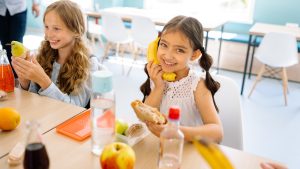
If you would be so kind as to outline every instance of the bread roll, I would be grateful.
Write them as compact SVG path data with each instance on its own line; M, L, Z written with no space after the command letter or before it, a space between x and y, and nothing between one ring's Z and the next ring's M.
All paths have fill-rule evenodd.
M166 118L160 113L157 109L145 104L142 102L138 100L136 100L132 102L131 105L135 112L137 116L142 122L146 122L146 121L158 124L166 124L167 122Z

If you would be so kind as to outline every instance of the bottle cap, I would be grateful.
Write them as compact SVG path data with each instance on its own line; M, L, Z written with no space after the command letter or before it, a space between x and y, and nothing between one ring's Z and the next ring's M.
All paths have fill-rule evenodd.
M108 92L112 90L112 73L110 71L106 70L99 70L101 71L96 71L93 73L92 74L92 91L95 92L100 93L104 93Z
M178 106L171 106L169 109L169 113L168 118L172 120L179 120L180 116L180 107Z

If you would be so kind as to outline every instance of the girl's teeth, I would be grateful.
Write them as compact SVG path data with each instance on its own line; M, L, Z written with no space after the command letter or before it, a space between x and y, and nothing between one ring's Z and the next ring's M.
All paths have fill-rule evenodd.
M165 61L165 64L168 65L174 65L174 63L168 62Z

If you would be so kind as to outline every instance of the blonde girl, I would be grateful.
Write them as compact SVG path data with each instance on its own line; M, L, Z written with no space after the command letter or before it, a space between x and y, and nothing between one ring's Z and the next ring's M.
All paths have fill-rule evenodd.
M26 60L18 58L13 59L13 66L19 77L20 84L23 89L66 102L85 107L88 103L90 96L90 90L88 82L90 70L90 68L97 64L97 60L93 58L89 60L89 52L83 40L83 36L85 31L85 26L82 12L77 4L68 0L61 0L55 2L48 6L44 14L43 23L44 21L44 27L45 39L42 43L37 55L36 60L33 56L32 60L28 58Z

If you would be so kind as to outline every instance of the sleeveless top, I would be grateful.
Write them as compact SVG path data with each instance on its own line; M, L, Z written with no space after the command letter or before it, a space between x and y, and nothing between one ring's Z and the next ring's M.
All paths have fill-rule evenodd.
M172 82L166 82L166 86L163 93L162 101L160 107L160 112L164 113L167 115L168 114L168 110L170 106L175 105L180 106L181 110L180 124L186 126L196 126L203 125L203 123L199 112L196 106L194 95L194 93L198 84L198 82L202 79L203 81L205 77L203 73L201 74L197 74L194 71L190 70L188 76L187 76L183 78L178 81ZM151 86L152 90L154 88L154 84L152 81Z

